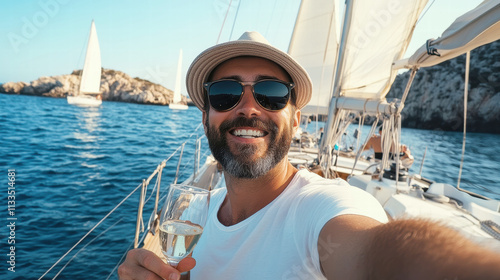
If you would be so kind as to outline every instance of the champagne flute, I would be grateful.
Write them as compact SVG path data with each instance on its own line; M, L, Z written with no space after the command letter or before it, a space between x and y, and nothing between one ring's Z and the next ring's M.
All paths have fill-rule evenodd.
M205 223L207 219L210 194L208 190L188 185L178 184L171 185L160 215L160 245L169 265L176 267L181 260L192 252L202 234Z

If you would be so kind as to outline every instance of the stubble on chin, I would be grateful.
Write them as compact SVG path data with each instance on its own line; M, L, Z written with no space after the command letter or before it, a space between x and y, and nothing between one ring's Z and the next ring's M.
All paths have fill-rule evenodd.
M286 128L280 134L277 125L271 121L266 122L256 119L237 118L237 119L223 122L218 129L212 126L208 126L207 135L209 141L209 145L213 155L221 164L226 172L237 178L243 178L252 179L257 178L265 174L286 156L291 140L291 127ZM259 147L252 144L239 144L235 147L238 153L231 152L227 142L226 134L234 127L239 126L254 127L268 132L270 139L268 147L261 157L253 159L256 152L258 152Z

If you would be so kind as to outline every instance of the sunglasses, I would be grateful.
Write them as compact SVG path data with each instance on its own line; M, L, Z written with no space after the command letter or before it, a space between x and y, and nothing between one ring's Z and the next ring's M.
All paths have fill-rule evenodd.
M291 95L291 90L295 87L294 83L285 82L278 80L270 79L262 80L255 82L242 82L230 79L224 79L203 84L207 91L210 104L214 110L221 112L228 111L236 107L242 98L245 86L252 86L252 93L257 103L266 110L271 111L278 111L286 107Z

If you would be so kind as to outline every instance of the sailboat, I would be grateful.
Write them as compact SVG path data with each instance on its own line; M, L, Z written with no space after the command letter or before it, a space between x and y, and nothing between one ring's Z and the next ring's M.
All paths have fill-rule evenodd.
M384 168L377 178L365 175L353 176L349 179L349 184L362 188L377 198L392 219L407 218L421 218L435 220L455 229L473 241L488 247L500 251L500 201L483 196L460 188L460 172L456 186L433 181L423 178L418 174L412 175L398 168L399 163L396 157L396 162L387 167L386 162L382 161ZM500 39L500 2L486 0L472 10L458 18L446 29L438 39L431 39L424 43L413 55L405 59L396 59L392 64L393 71L403 68L411 69L410 77L404 94L395 110L384 124L389 129L393 139L400 139L399 134L401 130L400 113L412 82L419 68L433 66L464 54L466 54L464 96L464 119L466 121L470 51L478 47ZM465 142L463 143L462 158L465 152ZM464 122L464 140L466 131Z
M81 76L79 90L73 95L68 95L67 100L69 104L87 106L98 106L102 104L102 99L100 90L101 70L101 57L95 24L92 20L90 31L83 70Z
M173 99L169 106L170 109L179 110L183 110L188 109L188 108L187 104L181 103L181 89L182 69L182 57L183 53L181 48L179 55L177 70L176 82L174 90Z

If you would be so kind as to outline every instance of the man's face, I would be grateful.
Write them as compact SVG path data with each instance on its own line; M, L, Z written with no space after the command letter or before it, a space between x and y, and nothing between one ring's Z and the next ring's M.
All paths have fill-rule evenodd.
M219 112L210 107L209 112L203 112L203 121L206 127L207 138L214 157L221 163L226 172L237 178L256 178L265 174L286 156L290 145L291 139L299 124L300 111L294 110L289 103L283 110L271 112L264 109L254 99L251 86L245 86L242 98L237 106L228 112ZM264 79L277 79L283 81L289 81L288 76L284 70L276 64L268 60L255 57L239 57L227 61L218 66L212 74L212 81L223 79L233 79L245 82L253 82Z

